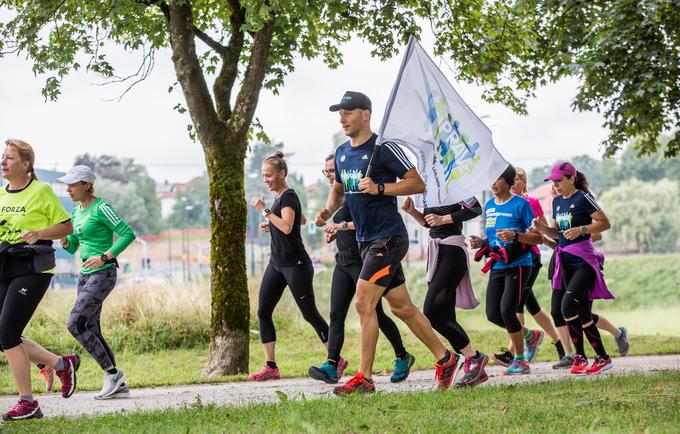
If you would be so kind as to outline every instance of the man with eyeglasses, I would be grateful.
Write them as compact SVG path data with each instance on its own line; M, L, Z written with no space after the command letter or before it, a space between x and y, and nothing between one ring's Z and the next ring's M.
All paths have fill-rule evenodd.
M320 366L312 366L308 369L308 373L311 378L331 384L338 382L348 364L347 360L340 355L344 341L344 330L345 320L350 306L355 294L357 284L363 264L352 217L347 206L342 205L331 218L333 222L325 226L325 240L329 243L336 239L336 266L333 273L331 287L330 323L329 328L327 360ZM415 357L406 351L398 328L394 322L383 310L382 302L380 300L376 307L379 328L394 348L395 354L394 369L390 380L394 383L404 381L408 376ZM325 166L322 172L332 187L335 180L335 154L326 157Z

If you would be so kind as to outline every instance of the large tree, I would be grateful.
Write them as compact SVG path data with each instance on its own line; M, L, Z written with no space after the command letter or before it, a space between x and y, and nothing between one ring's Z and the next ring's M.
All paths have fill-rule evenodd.
M33 61L35 73L49 74L43 92L48 99L58 98L61 78L80 67L115 79L114 69L103 52L107 42L132 50L144 50L148 62L139 71L144 79L155 50L169 45L176 73L197 137L203 147L210 184L212 226L211 247L212 332L211 353L204 373L227 374L247 371L249 305L246 287L245 250L246 204L244 198L244 156L261 88L277 89L294 66L294 59L320 57L332 68L342 63L341 45L356 36L374 45L373 54L383 59L394 55L410 35L420 35L419 23L428 25L436 34L436 52L453 57L461 78L491 87L486 98L505 103L522 113L525 100L535 87L571 74L580 77L583 83L574 105L580 109L603 109L611 131L607 151L615 151L625 137L641 136L642 152L653 146L660 129L678 124L678 48L679 10L670 1L598 0L405 0L401 1L361 0L167 0L119 0L97 1L67 0L6 0L0 2L10 13L9 19L0 23L0 53L15 52ZM676 134L667 149L674 155L680 141ZM215 79L211 90L205 77L213 74ZM206 51L197 51L196 41L201 41ZM513 86L521 91L518 97L513 92Z
M203 147L210 185L209 193L212 222L211 248L212 336L210 357L203 371L207 374L230 374L246 372L248 368L249 307L245 253L246 203L244 197L244 159L260 92L263 87L276 91L293 67L294 59L320 57L332 68L342 63L341 44L356 35L371 42L375 48L374 55L384 58L394 55L411 34L419 34L414 8L395 7L380 1L329 0L227 0L141 1L119 0L99 1L65 0L0 0L6 20L0 23L0 53L18 53L33 62L35 73L48 75L43 91L45 97L54 100L59 96L61 79L75 69L83 68L116 81L115 68L107 61L106 50L112 45L145 52L145 63L133 80L145 78L156 50L169 45L178 82L182 89L195 134ZM207 82L214 78L211 90Z

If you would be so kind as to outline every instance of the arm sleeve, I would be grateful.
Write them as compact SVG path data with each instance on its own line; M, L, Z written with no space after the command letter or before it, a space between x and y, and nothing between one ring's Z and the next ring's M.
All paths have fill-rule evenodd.
M597 203L592 197L592 196L587 193L584 193L583 198L583 203L587 214L590 215L600 210L602 208Z
M403 179L403 175L410 170L414 169L415 167L410 161L403 150L396 144L392 142L384 142L379 152L378 158L385 166L388 170L398 177Z
M287 207L292 208L296 214L301 213L301 205L299 200L296 194L291 190L289 190L282 195L280 202L280 209L282 210Z
M531 207L534 213L535 217L540 217L545 215L541 205L540 200L536 198L532 198L530 202Z
M470 220L476 218L482 214L482 209L481 205L476 198L472 197L464 201L459 202L460 209L455 211L451 213L451 215L453 222L462 222Z
M112 254L116 257L130 245L136 238L135 234L126 222L122 220L112 207L108 203L104 202L99 207L99 212L102 222L110 229L119 236L119 239L115 242L111 248Z
M79 247L79 240L77 236L73 234L71 234L67 236L68 246L65 250L67 252L71 254L75 253Z

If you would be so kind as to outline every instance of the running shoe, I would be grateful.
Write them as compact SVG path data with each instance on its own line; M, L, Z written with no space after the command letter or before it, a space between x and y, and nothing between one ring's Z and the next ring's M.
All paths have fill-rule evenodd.
M587 369L585 373L589 375L594 375L612 369L613 365L611 357L605 359L597 355L591 366Z
M276 380L280 379L279 368L272 368L265 364L257 373L251 374L248 378L248 380L253 381L259 381Z
M129 389L127 385L127 380L125 374L120 370L115 374L111 374L105 373L103 382L103 386L100 392L94 398L97 400L101 400L121 398L129 397Z
M501 353L492 354L493 359L496 364L501 366L508 367L512 361L513 360L513 356L509 351L507 348L501 348Z
M313 366L309 367L308 371L308 375L313 379L317 380L322 381L328 384L333 384L338 383L340 377L338 367L335 366L327 361L319 367Z
M568 369L572 367L574 363L574 357L573 357L569 355L566 355L560 359L557 363L552 366L553 369Z
M435 363L435 378L437 382L437 387L440 389L446 389L450 387L456 375L458 370L459 364L458 364L460 357L457 353L449 351L449 360L442 365Z
M393 374L391 375L390 380L392 383L396 383L404 381L409 376L410 370L414 363L416 359L413 355L407 352L405 358L401 359L395 357Z
M544 332L539 330L531 330L532 335L531 338L525 341L526 349L524 355L526 361L531 362L537 357L540 347L544 337Z
M62 370L55 372L61 381L61 395L65 398L69 398L75 392L77 381L76 373L80 365L80 357L75 353L74 355L68 355L62 356L64 367Z
M46 391L48 392L52 391L54 383L55 376L55 372L53 368L48 366L43 367L45 368L40 369L40 373L44 378L46 387Z
M43 417L43 413L42 413L37 400L31 402L24 400L19 400L17 404L10 410L8 412L4 413L2 419L5 421L11 421L33 419L38 419Z
M574 360L571 368L569 373L576 375L585 374L588 367L588 363L586 358L580 355L574 355Z
M509 366L503 373L503 375L522 375L529 374L531 371L529 364L529 362L523 360L513 359Z
M334 394L340 396L345 396L353 394L353 393L366 394L375 392L375 387L373 381L366 380L362 373L356 373L353 377L344 384L340 386L334 387Z
M488 377L484 369L489 359L485 354L479 353L479 357L466 357L463 366L464 374L463 378L456 382L454 387L457 388L473 387L487 380Z
M627 356L629 349L629 345L630 345L626 327L619 327L620 335L617 337L615 337L615 340L617 347L620 356Z
M347 360L341 356L339 361L338 364L337 370L338 374L338 378L342 378L344 372L348 365L349 364Z

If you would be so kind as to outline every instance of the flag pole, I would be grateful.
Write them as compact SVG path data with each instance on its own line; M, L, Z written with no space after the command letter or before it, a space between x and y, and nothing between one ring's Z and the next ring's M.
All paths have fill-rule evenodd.
M375 157L376 159L382 145L382 138L386 124L392 109L396 95L397 94L405 66L413 50L413 46L418 41L412 36L410 36L402 62L396 80L389 97L374 148L370 158L365 177L370 177L372 170Z

